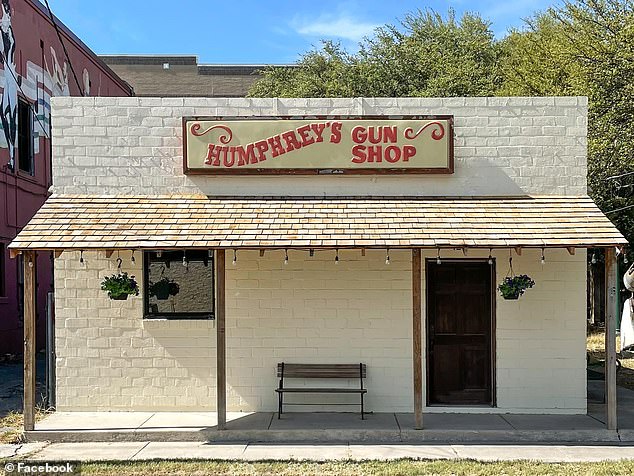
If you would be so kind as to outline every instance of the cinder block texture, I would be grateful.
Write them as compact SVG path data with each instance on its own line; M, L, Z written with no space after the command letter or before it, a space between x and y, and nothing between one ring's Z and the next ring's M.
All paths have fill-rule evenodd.
M359 251L341 250L339 265L334 264L334 251L317 251L311 259L305 251L289 251L289 265L284 265L283 251L271 251L260 257L257 251L238 252L238 262L227 267L227 386L229 411L276 411L276 363L281 361L305 363L367 363L367 409L377 412L411 412L413 407L412 356L411 252L390 250L391 264L385 265L385 251L369 249L364 258ZM143 320L142 297L133 297L126 301L110 301L98 285L103 277L116 272L116 253L108 260L104 253L84 252L85 264L79 263L79 253L65 252L56 262L57 405L59 410L215 410L216 328L213 321L163 320ZM496 298L496 407L467 411L542 413L586 413L585 346L585 251L570 257L564 250L546 251L546 264L540 265L540 251L524 250L522 257L514 256L514 272L530 274L537 284L516 302ZM508 252L495 252L498 284L508 272ZM121 254L124 270L142 279L141 258L132 266L129 252ZM300 410L330 410L343 408L324 405L315 407L295 407ZM471 251L468 258L487 258L488 252ZM319 397L318 402L342 401L340 396ZM295 396L294 401L315 402L313 396ZM443 257L461 258L463 253L443 251ZM460 408L433 408L425 411L460 411ZM422 258L436 258L432 251Z
M343 98L336 99L218 98L100 98L58 97L52 99L53 135L53 184L56 193L122 194L201 193L212 195L362 195L488 196L538 194L581 195L586 193L586 153L587 99L582 97L542 98ZM455 116L455 174L448 176L433 175L383 176L183 176L182 139L182 116L243 116L318 115L393 115L450 114Z

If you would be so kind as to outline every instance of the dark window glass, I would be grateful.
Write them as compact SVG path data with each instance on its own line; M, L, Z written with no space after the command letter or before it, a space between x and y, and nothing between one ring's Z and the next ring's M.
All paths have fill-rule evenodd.
M5 244L0 243L0 296L5 298L6 294L6 274L5 265L6 261L5 254L6 250L5 249Z
M30 105L25 101L19 99L18 104L18 165L20 170L34 176L33 131L33 116Z
M184 251L164 252L146 252L144 262L145 282L144 297L146 317L213 319L214 315L214 268L213 255L208 251Z

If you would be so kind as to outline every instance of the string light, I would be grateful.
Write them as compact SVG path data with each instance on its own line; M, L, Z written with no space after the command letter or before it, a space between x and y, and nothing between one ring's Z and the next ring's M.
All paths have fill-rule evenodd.
M182 262L183 266L187 268L188 266L188 261L186 255L186 251L183 252L183 257Z
M161 258L162 256L162 252L163 251L160 250L156 251L156 256L157 258Z
M288 251L289 250L285 249L285 254L284 265L288 265L289 258L288 257Z
M390 265L391 261L390 262L389 249L388 247L386 250L386 256L385 263L386 265Z
M119 271L121 270L122 266L122 261L123 261L120 256L120 251L118 251L117 254L117 267Z
M83 250L80 250L80 258L79 262L82 264L84 263L83 252Z
M592 253L591 262L593 264L597 264L597 261L596 252L594 252Z
M544 249L542 246L541 253L541 264L544 265L545 263Z
M310 257L314 257L314 249L310 249L309 251L309 255Z
M492 250L491 248L489 249L488 264L491 265L493 264Z
M28 263L29 268L33 268L34 264L32 259L30 257Z
M438 248L437 251L437 257L436 264L438 265L442 264L442 262L440 254L440 248Z
M336 265L340 264L339 263L339 250L337 249L336 248L335 264Z
M237 252L234 248L233 252L233 256L232 265L235 266L237 262Z
M131 262L132 263L134 264L136 262L134 254L136 252L133 250L132 249Z

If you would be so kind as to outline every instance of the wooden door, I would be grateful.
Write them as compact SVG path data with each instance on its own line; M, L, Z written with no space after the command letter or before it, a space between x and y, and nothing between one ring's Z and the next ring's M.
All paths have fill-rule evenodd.
M494 266L478 260L443 261L440 265L434 259L426 262L427 312L427 399L429 405L493 405L493 350L494 334L493 305L493 286Z

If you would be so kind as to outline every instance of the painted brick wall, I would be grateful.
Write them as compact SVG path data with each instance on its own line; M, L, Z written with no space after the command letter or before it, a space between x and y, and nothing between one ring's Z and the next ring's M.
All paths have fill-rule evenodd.
M586 194L586 145L587 99L582 97L540 98L423 98L274 99L180 98L60 98L51 101L55 127L53 131L54 190L59 193L133 194L144 193L203 193L211 195L459 195ZM248 116L295 115L301 114L362 115L385 114L453 114L455 118L455 138L456 172L451 176L317 176L295 177L187 177L182 174L182 116L195 115Z
M341 251L339 265L334 265L334 251L318 252L310 259L305 252L289 251L289 265L283 265L283 252L267 252L262 259L257 252L240 252L236 266L227 265L228 410L233 411L275 411L275 363L282 361L309 362L365 362L368 366L368 410L412 412L411 271L409 251L390 251L391 265L385 265L385 252L368 250L364 258L359 251ZM58 397L58 410L213 410L215 406L215 329L212 321L143 321L141 298L111 302L99 288L101 278L116 271L116 254L107 260L103 253L84 253L85 263L80 265L78 253L66 252L56 261L57 317L56 321ZM518 301L497 300L497 408L469 409L484 412L586 413L585 348L585 251L570 257L565 251L546 251L547 263L542 268L538 251L524 250L522 256L513 258L515 273L529 273L538 283ZM497 283L507 274L509 256L502 251L493 253L497 260ZM141 259L132 267L129 253L123 253L124 270L141 277ZM485 257L489 254L472 251L468 258ZM459 258L463 253L443 252L443 256ZM433 408L427 411L455 411L459 409ZM435 252L423 256L435 258Z

